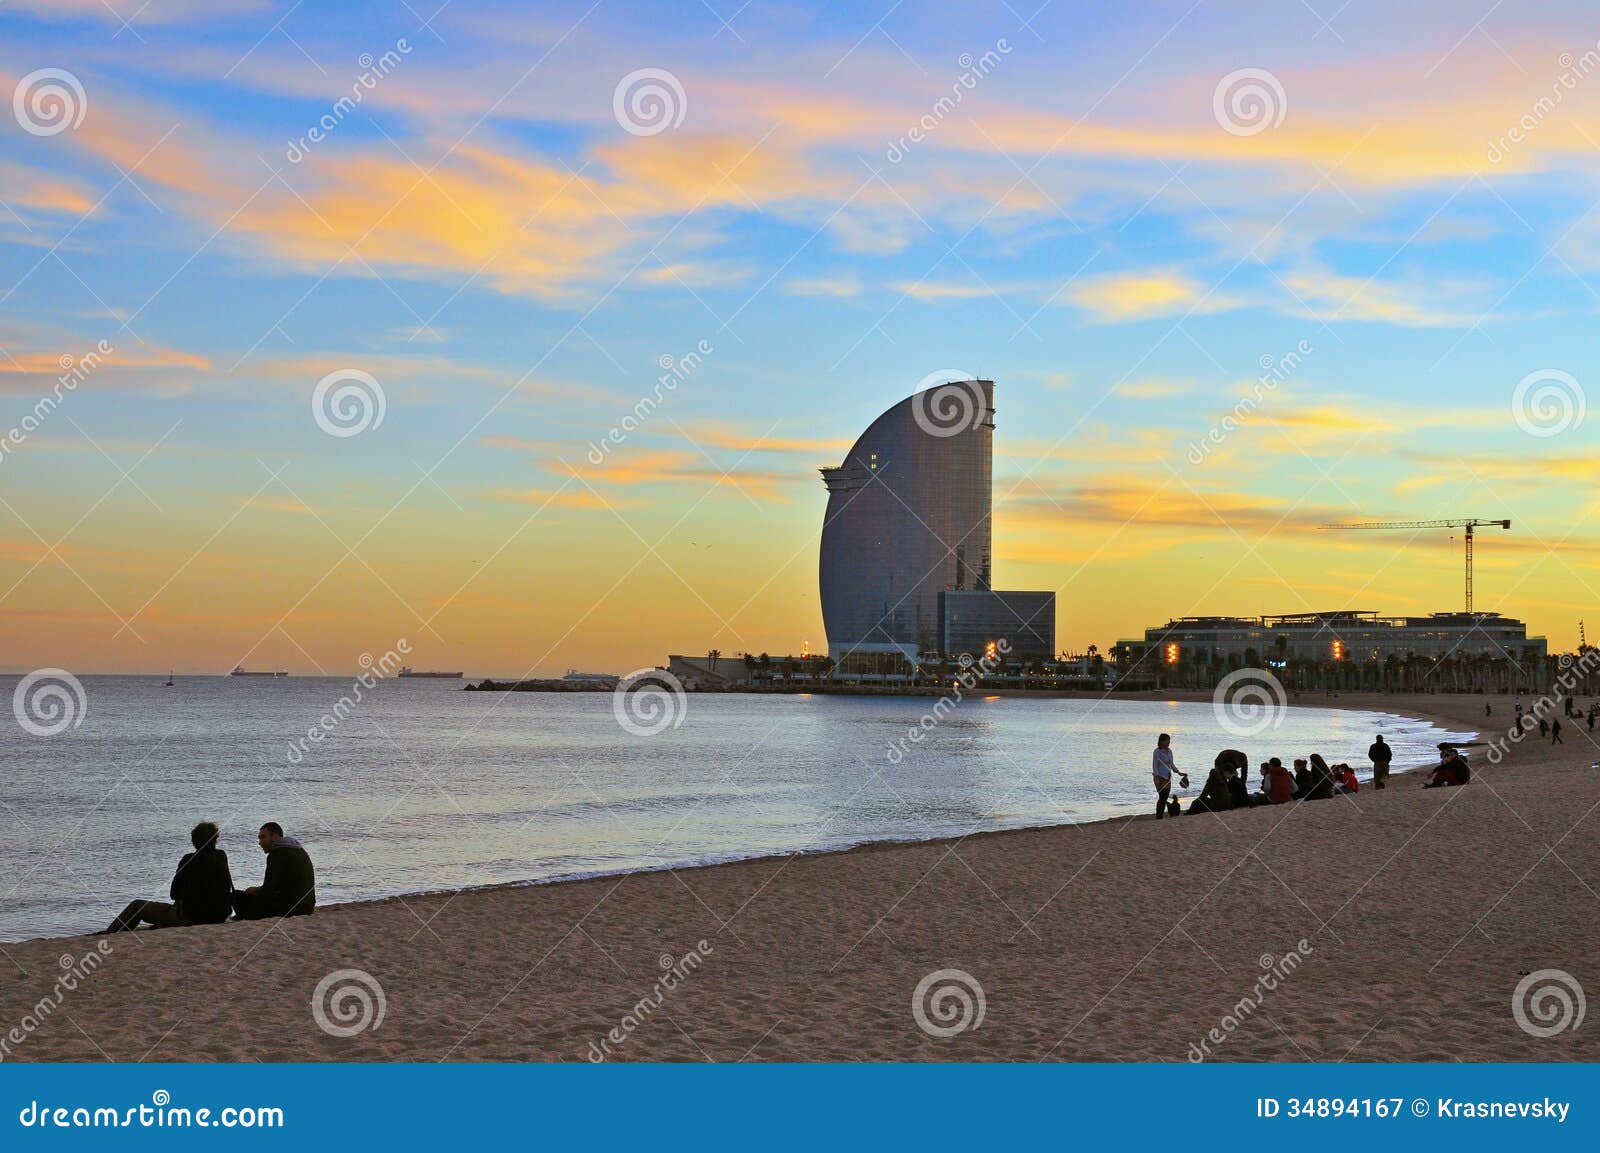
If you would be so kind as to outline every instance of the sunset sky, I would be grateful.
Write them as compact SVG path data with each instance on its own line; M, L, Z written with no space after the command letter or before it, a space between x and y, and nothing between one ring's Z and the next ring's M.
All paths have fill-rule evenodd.
M235 665L345 674L407 637L415 665L497 675L628 670L682 653L823 650L816 557L826 493L818 478L873 418L934 373L973 372L996 380L995 582L1058 591L1060 647L1108 646L1172 616L1358 608L1401 615L1462 607L1459 534L1318 533L1325 520L1511 517L1513 531L1483 530L1476 607L1520 616L1559 649L1600 626L1600 414L1585 413L1600 328L1600 19L1591 3L1050 3L677 3L304 3L250 0L0 0L0 436L0 596L0 668L223 673ZM382 419L351 436L329 435L313 405L318 382L340 369L369 374L383 394ZM28 432L18 423L101 341L110 351ZM1254 389L1261 403L1206 453L1193 449ZM655 392L661 404L606 453L591 449ZM700 350L700 363L663 391L661 365ZM1300 362L1269 390L1256 378L1297 348Z

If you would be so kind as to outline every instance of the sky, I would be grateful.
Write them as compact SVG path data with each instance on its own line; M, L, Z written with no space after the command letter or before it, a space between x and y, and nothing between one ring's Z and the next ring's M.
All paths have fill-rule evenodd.
M1574 647L1582 618L1600 630L1600 416L1588 414L1600 286L1600 16L1584 3L1413 2L943 3L296 3L265 0L0 0L0 271L0 668L103 672L224 672L236 665L343 674L405 642L412 665L499 676L630 670L686 653L824 651L816 559L826 493L819 478L875 416L929 380L976 373L996 380L995 585L1057 591L1059 647L1108 646L1176 616L1359 609L1402 615L1461 608L1459 532L1323 532L1327 521L1511 518L1479 536L1476 607L1519 616L1556 648Z

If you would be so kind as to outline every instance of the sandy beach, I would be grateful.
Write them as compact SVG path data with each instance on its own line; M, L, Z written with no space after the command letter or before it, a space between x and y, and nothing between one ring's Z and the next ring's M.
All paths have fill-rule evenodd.
M1527 740L1495 767L1476 749L1468 787L1424 791L1415 775L1346 798L1163 821L1139 818L646 874L326 907L307 918L0 945L0 1026L13 1029L5 1060L172 1061L245 1060L633 1060L1191 1060L1435 1061L1600 1059L1600 1022L1538 1038L1512 1015L1514 989L1531 971L1561 969L1589 991L1600 991L1600 824L1593 735L1569 721L1562 746ZM1299 702L1402 713L1499 737L1511 722L1511 699L1472 696L1380 697L1345 695ZM382 990L382 1018L349 1037L321 1028L311 1006L319 981L339 970L361 970ZM982 992L982 1019L945 1038L921 1027L912 1006L918 983L937 970L961 970ZM66 970L107 943L111 949L41 1020L35 1009ZM1179 748L1179 763L1193 773L1216 751ZM1290 751L1242 740L1253 760ZM106 877L108 920L125 895Z

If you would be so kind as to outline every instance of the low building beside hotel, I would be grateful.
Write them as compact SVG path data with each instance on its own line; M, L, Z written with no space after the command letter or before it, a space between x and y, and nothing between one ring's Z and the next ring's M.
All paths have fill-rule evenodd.
M1247 667L1333 671L1341 668L1374 670L1391 681L1402 679L1421 665L1434 666L1440 663L1502 665L1509 671L1542 668L1549 651L1545 637L1529 637L1524 622L1495 613L1436 613L1425 616L1383 617L1367 611L1336 611L1257 617L1185 617L1146 630L1143 639L1120 641L1114 650L1120 681L1205 681L1206 675ZM1335 683L1361 683L1374 678L1358 674L1337 678Z

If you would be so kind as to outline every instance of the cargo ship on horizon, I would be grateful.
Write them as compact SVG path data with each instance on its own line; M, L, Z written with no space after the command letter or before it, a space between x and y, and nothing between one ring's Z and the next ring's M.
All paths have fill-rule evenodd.
M236 677L285 677L289 674L284 670L273 671L269 670L247 670L242 666L235 666L230 675Z
M415 670L409 666L403 666L396 676L404 678L460 679L464 675L462 671L445 671Z

